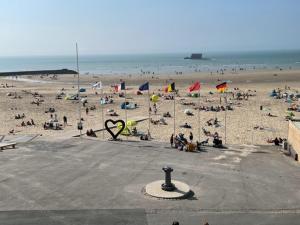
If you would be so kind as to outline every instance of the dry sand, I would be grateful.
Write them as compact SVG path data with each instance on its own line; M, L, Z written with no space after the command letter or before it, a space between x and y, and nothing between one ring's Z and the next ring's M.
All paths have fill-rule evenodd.
M220 94L216 93L215 86L223 80L229 80L229 91L238 88L242 91L256 90L255 95L247 100L232 100L234 111L227 111L226 122L226 143L233 144L267 144L266 139L278 137L287 138L288 123L285 119L286 111L288 104L283 101L269 97L269 93L275 88L284 88L289 85L292 90L300 90L300 71L294 70L281 71L277 70L267 70L263 71L242 71L238 73L212 74L199 73L195 74L174 75L134 76L124 75L120 77L97 75L81 75L81 86L87 88L87 92L82 94L88 97L88 107L95 105L97 109L86 115L85 109L81 107L84 120L84 131L91 128L95 130L102 128L102 107L99 103L100 95L95 95L95 90L90 89L90 84L101 80L105 86L104 95L112 93L111 84L119 83L121 78L126 81L127 91L127 96L130 102L138 103L138 109L127 110L127 119L135 119L148 117L148 95L136 96L138 86L148 79L150 83L150 93L164 93L161 90L169 80L174 80L181 96L176 98L176 133L183 132L187 137L191 130L196 140L198 139L198 112L193 110L195 116L188 116L183 113L184 109L194 107L181 105L180 102L193 102L198 105L198 98L186 97L188 85L199 79L201 83L201 92L200 105L213 106L220 105ZM77 79L72 75L61 75L56 81L48 77L41 78L37 76L24 76L16 80L1 79L0 83L15 86L10 88L0 88L0 113L1 121L0 134L7 135L10 130L14 129L15 133L22 134L39 134L50 137L56 137L72 135L77 133L78 103L74 101L60 100L55 99L56 94L64 87L66 93L77 93ZM217 131L225 140L225 112L208 112L200 111L200 126L212 132ZM44 130L42 125L50 119L50 114L44 112L50 107L55 108L58 118L61 123L64 115L68 117L68 125L62 131ZM173 129L173 118L166 118L168 125L151 125L150 131L153 138L158 141L168 141ZM173 117L173 101L160 99L158 103L158 115L150 115L154 120L159 119L163 113L169 111ZM104 105L104 115L108 109L113 109L121 116L112 118L125 118L125 111L119 108L124 99L114 95L114 104ZM25 113L25 122L32 118L35 122L36 126L19 127L22 121L14 118L17 113ZM23 90L40 93L44 102L38 106L30 103L34 100L33 95L24 93ZM205 121L216 117L221 121L221 126L217 128L207 126ZM138 131L148 132L148 120L137 124ZM261 105L270 109L270 113L278 117L269 117L265 115L269 112L260 110ZM6 94L10 92L15 93L23 98L14 99ZM192 129L178 128L186 122L192 125ZM253 130L254 125L266 128L265 130ZM25 79L40 80L44 82L29 82ZM201 130L201 140L207 139ZM96 134L102 139L102 131ZM109 139L109 134L105 132L105 139ZM215 92L210 96L209 91ZM298 118L300 113L295 113ZM105 116L105 120L111 117Z

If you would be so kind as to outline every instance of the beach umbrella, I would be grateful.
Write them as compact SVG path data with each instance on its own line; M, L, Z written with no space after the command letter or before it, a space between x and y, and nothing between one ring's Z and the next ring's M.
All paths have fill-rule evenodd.
M159 101L159 96L157 95L152 95L151 97L151 101L155 103Z

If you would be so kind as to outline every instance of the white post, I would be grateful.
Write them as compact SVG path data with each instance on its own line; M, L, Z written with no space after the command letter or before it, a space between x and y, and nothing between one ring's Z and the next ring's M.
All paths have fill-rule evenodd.
M80 90L80 86L79 82L80 82L79 70L78 55L78 45L76 42L76 54L77 70L77 78L78 94L78 102L79 100L78 109L79 119L79 123L81 123L81 105ZM79 129L80 133L80 138L82 135L82 131L83 130Z
M102 137L104 140L104 103L103 105L100 101L102 112ZM102 88L101 86L101 96L103 102L103 87L101 83Z

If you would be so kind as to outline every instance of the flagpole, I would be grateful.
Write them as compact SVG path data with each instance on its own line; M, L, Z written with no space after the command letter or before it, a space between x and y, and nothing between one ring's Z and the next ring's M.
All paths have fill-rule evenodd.
M104 111L103 96L103 87L101 82L101 87L102 85L101 89L102 103L100 101L102 112L102 137L104 140Z
M79 120L79 124L81 124L81 108L80 93L80 87L79 80L80 82L79 75L79 70L78 55L78 45L76 42L76 56L77 72L77 78L78 94L78 102L79 100L78 108ZM79 129L80 133L80 139L82 135L82 129Z
M175 94L173 94L174 104L174 128L173 126L174 138L176 136L175 132L176 126L176 120L175 105L175 101L176 103L175 99L176 93L176 91L175 88L173 93Z
M227 131L227 126L226 128L227 122L226 124L227 120L226 122L227 118L227 92L225 92L225 99L226 97L225 102L225 135L224 142L226 145Z
M200 128L201 130L200 121L200 89L199 87L198 96L198 107L199 105L198 112L198 127L199 125L198 130L198 137L200 143L201 141L200 137L201 135Z
M124 82L125 86L124 91L125 105L125 127L127 130L127 111L126 96L126 85ZM126 138L128 141L128 137L126 134ZM122 82L121 84L121 90L122 88Z
M150 111L150 84L148 80L148 118L149 116L148 121L148 132L150 135L150 116L151 118Z

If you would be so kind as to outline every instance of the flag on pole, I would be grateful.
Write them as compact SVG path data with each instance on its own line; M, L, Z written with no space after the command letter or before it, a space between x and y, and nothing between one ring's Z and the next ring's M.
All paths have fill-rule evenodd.
M149 82L147 82L139 86L139 91L142 91L149 90Z
M218 92L223 93L225 92L228 86L227 87L227 82L224 82L216 86Z
M188 88L189 93L190 92L200 90L200 82L198 81L194 83Z
M165 92L174 92L175 90L175 82L174 82L170 84L165 88Z
M125 90L125 81L124 81L122 82L121 83L121 84L115 86L115 91L117 92L123 90Z
M103 88L101 80L100 82L98 82L94 84L92 84L92 88L95 89L102 89Z

